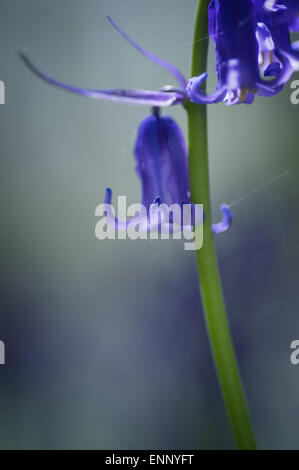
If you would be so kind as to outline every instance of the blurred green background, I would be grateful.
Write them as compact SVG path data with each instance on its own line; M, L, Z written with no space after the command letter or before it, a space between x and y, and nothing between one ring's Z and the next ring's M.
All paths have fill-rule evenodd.
M6 83L6 104L0 108L1 192L1 298L0 337L6 344L6 366L0 366L0 448L8 449L223 449L233 445L211 358L199 296L194 253L183 251L183 241L100 241L95 238L95 207L103 201L106 186L111 186L115 194L127 195L128 203L140 202L140 185L134 171L133 146L138 124L149 112L147 108L88 100L48 86L30 73L17 56L17 49L24 44L43 70L74 85L98 88L143 88L156 90L173 81L169 74L137 54L112 28L106 19L108 13L136 40L148 49L175 64L188 76L189 71L196 0L1 0L0 31L0 79ZM253 105L228 107L222 104L209 106L210 159L214 218L218 220L220 202L232 203L247 194L252 194L233 206L234 222L231 231L216 238L229 317L258 442L261 448L281 449L299 448L299 366L290 365L290 341L299 339L298 254L299 217L298 210L298 107L290 103L289 83L280 95L270 99L257 97ZM167 110L186 131L186 117L182 108ZM213 44L210 50L209 91L215 88ZM258 192L251 191L285 171L289 174Z

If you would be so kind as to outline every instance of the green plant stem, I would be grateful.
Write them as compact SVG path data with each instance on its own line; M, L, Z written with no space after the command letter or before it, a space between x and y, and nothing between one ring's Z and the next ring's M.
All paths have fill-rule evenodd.
M185 106L188 114L189 149L189 164L191 195L192 202L203 205L205 214L203 247L196 252L197 264L200 282L200 287L206 322L211 346L218 377L235 442L238 449L256 449L256 445L238 367L227 317L215 248L211 225L211 211L209 181L208 148L207 119L207 106L187 102ZM208 17L207 10L210 0L199 0L195 29L193 47L191 76L197 76L207 70L208 38Z

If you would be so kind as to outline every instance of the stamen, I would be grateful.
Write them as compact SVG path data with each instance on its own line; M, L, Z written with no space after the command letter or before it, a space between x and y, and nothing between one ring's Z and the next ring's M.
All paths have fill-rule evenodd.
M256 94L258 90L258 88L253 88L255 89L250 88L246 89L249 90L247 91L253 94Z
M244 102L246 98L248 89L246 88L242 88L239 96L239 100L240 102Z

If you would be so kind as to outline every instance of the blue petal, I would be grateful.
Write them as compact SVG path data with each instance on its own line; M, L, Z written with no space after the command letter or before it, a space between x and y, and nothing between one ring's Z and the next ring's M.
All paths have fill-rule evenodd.
M271 96L276 94L280 92L285 84L291 77L293 73L293 68L289 58L287 54L279 50L275 49L275 56L280 60L281 64L278 76L274 80L268 81L263 80L259 79L257 83L258 89L257 94L263 96ZM269 70L273 73L278 70L276 66Z
M266 50L271 52L274 48L274 44L273 39L271 35L271 33L269 29L264 23L260 22L257 23L256 32L256 37L258 41L260 51L262 52Z
M127 230L128 226L133 226L136 221L136 225L141 223L140 219L139 214L127 221L124 221L120 220L114 215L111 204L112 198L112 191L110 188L106 188L105 198L104 202L105 206L105 213L107 221L108 224L117 230L121 230L123 231ZM144 220L144 223L147 230L147 216Z
M207 77L207 73L203 73L200 76L191 78L188 83L186 90L187 95L192 102L199 104L208 104L220 102L224 99L227 90L223 87L219 87L215 92L211 94L207 94L203 93L201 89L201 85Z
M148 59L152 61L161 67L166 69L171 73L181 86L183 90L185 90L187 83L185 78L181 72L173 65L168 62L149 52L140 46L133 40L114 22L110 16L106 16L115 29L123 36L125 40L129 42L134 48Z
M214 234L222 233L226 231L231 227L232 223L233 216L231 211L228 205L224 204L221 204L220 209L221 207L222 215L223 213L222 219L219 223L215 224L212 224L212 230Z
M105 90L86 89L72 86L57 80L46 74L36 67L25 51L20 51L20 57L32 72L36 74L41 79L50 84L70 92L78 94L88 98L110 100L110 101L141 105L146 105L151 106L162 107L174 105L183 103L184 97L182 93L172 92L161 92L142 90L109 89Z
M269 75L269 77L273 76L276 77L280 75L281 71L281 67L279 62L273 62L271 63L270 63L264 72L264 74L267 78Z

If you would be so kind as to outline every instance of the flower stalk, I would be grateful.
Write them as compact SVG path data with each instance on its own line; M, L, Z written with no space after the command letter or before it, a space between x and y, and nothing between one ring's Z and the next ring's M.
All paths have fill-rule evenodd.
M256 445L245 397L239 371L234 349L224 301L220 276L211 225L211 212L209 176L207 115L207 106L203 104L195 104L188 101L185 105L188 116L189 154L189 166L191 197L193 203L203 204L205 213L204 232L204 243L202 248L196 252L196 257L200 283L201 294L206 323L216 369L226 408L235 442L237 448L251 450L256 449ZM207 71L208 39L208 6L211 0L199 0L194 34L193 45L191 76L197 76Z

